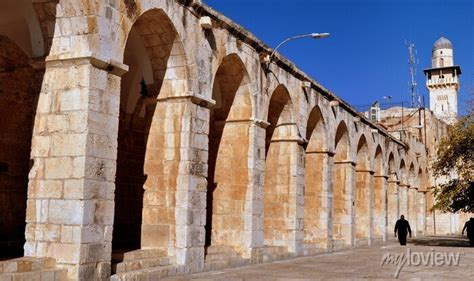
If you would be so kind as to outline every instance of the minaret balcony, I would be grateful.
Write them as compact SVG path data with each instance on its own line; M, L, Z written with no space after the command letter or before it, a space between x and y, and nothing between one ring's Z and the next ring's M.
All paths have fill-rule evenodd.
M459 81L458 77L449 77L447 78L439 78L429 79L426 81L426 85L429 86L444 86L455 85L459 83Z

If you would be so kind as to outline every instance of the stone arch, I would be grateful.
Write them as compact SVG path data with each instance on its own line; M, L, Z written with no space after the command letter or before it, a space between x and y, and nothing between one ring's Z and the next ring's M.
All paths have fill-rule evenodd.
M166 248L171 255L176 247L176 225L175 221L176 191L180 153L179 151L183 109L174 107L168 103L168 98L179 96L185 93L188 74L186 69L184 48L175 27L165 12L159 9L150 9L143 13L130 27L123 53L124 63L129 65L129 72L122 77L120 99L120 105L115 199L114 229L112 245L115 257L119 257L113 263L121 261L119 253L141 248Z
M248 73L243 63L236 54L230 54L223 59L216 73L213 85L213 99L217 104L212 108L210 116L208 175L207 210L206 233L206 246L213 245L227 245L240 246L244 244L244 218L247 188L249 183L249 171L247 161L250 137L249 133L252 111L251 98Z
M33 126L37 109L38 95L40 91L43 74L41 70L37 71L31 66L28 55L15 43L7 37L0 34L0 163L0 259L5 258L18 257L23 255L23 245L25 241L25 213L28 189L31 198L43 198L46 194L48 188L52 188L52 184L47 186L45 181L32 181L28 184L28 177L30 165L30 155L35 156L45 153L40 151L31 151ZM32 239L31 232L27 232L26 239ZM29 217L28 220L36 222L36 217Z
M390 180L394 181L398 181L397 171L395 163L395 158L393 152L390 152L388 157L387 170L388 175Z
M386 204L385 204L387 196L386 193L386 175L384 172L383 158L383 154L382 147L378 144L375 151L374 160L374 177L373 188L374 186L373 195L374 200L373 209L373 223L372 221L373 237L376 238L380 238L384 236L386 223L385 218L386 214Z
M409 167L408 178L408 184L411 186L409 187L418 188L418 185L416 179L415 168L414 163L411 163Z
M269 147L272 140L277 140L281 138L290 137L295 133L293 131L295 126L292 100L290 94L287 89L284 85L281 84L276 87L271 96L268 106L267 121L269 124L266 130L266 154L268 154Z
M323 248L327 247L327 214L325 209L327 205L327 181L329 157L327 150L326 125L325 120L318 105L311 110L308 120L306 135L308 142L305 151L305 161L304 210L304 243L309 244L313 247Z
M294 230L292 215L290 212L295 211L290 205L295 198L296 194L292 189L296 187L294 180L296 160L298 145L295 131L296 127L293 121L292 102L288 91L285 86L279 85L272 94L269 104L267 120L269 124L266 129L265 152L266 157L265 164L264 203L264 244L268 246L285 246L289 247L291 230Z
M373 173L370 169L370 159L369 148L366 137L362 133L358 141L356 152L356 174L355 199L355 224L357 245L367 245L370 234L371 220L370 211L372 207L372 194L371 189L373 178Z
M48 24L46 20L39 21L34 7L31 0L4 0L2 4L2 9L0 12L0 33L8 37L30 58L39 57L46 55L49 48L45 48L45 44L43 35L42 26ZM46 5L43 3L36 3L35 5L37 9L44 11ZM47 14L55 20L55 13L47 10ZM54 25L48 27L54 29Z
M348 129L344 121L341 121L338 126L335 134L334 143L335 150L334 163L333 199L333 222L332 226L333 242L335 247L338 248L353 245L352 239L353 233L352 228L353 200L352 179L354 171L354 164L350 159L350 141Z
M418 185L417 185L420 191L425 191L426 189L425 180L425 176L422 169L421 164L418 170L418 175L417 177Z
M374 173L377 176L383 176L387 175L384 171L384 159L383 155L384 155L382 148L380 144L378 144L375 150L374 156L373 160L374 159L373 165ZM393 153L392 156L393 158Z
M400 183L407 184L406 169L405 160L401 158L398 173L398 177L400 181Z

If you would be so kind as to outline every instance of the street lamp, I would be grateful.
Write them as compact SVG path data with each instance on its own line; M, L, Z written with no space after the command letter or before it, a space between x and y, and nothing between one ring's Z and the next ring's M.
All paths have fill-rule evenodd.
M312 33L308 34L300 35L290 37L281 42L273 51L271 54L266 57L266 61L268 65L271 61L271 60L275 54L278 49L285 44L290 41L303 38L307 38L318 39L325 38L330 36L330 33Z

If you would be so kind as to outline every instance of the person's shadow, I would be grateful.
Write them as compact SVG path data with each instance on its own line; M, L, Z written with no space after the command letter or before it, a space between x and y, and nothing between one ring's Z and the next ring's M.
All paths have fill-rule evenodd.
M409 240L408 242L415 245L424 246L430 246L453 247L469 247L469 241L467 237L465 236L456 235L456 236L452 235L454 236L426 236L418 238L419 237L415 237Z

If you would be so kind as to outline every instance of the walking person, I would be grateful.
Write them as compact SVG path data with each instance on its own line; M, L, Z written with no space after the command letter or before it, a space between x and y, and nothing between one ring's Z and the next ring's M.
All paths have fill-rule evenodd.
M474 218L470 218L470 220L466 222L462 231L462 235L464 235L464 231L467 230L467 235L469 239L470 243L470 247L474 247Z
M397 232L398 234L398 239L400 243L400 245L406 245L407 235L408 233L411 239L412 236L411 231L411 229L409 223L406 219L405 221L404 215L401 215L401 218L396 222L394 230L395 237L397 237Z

